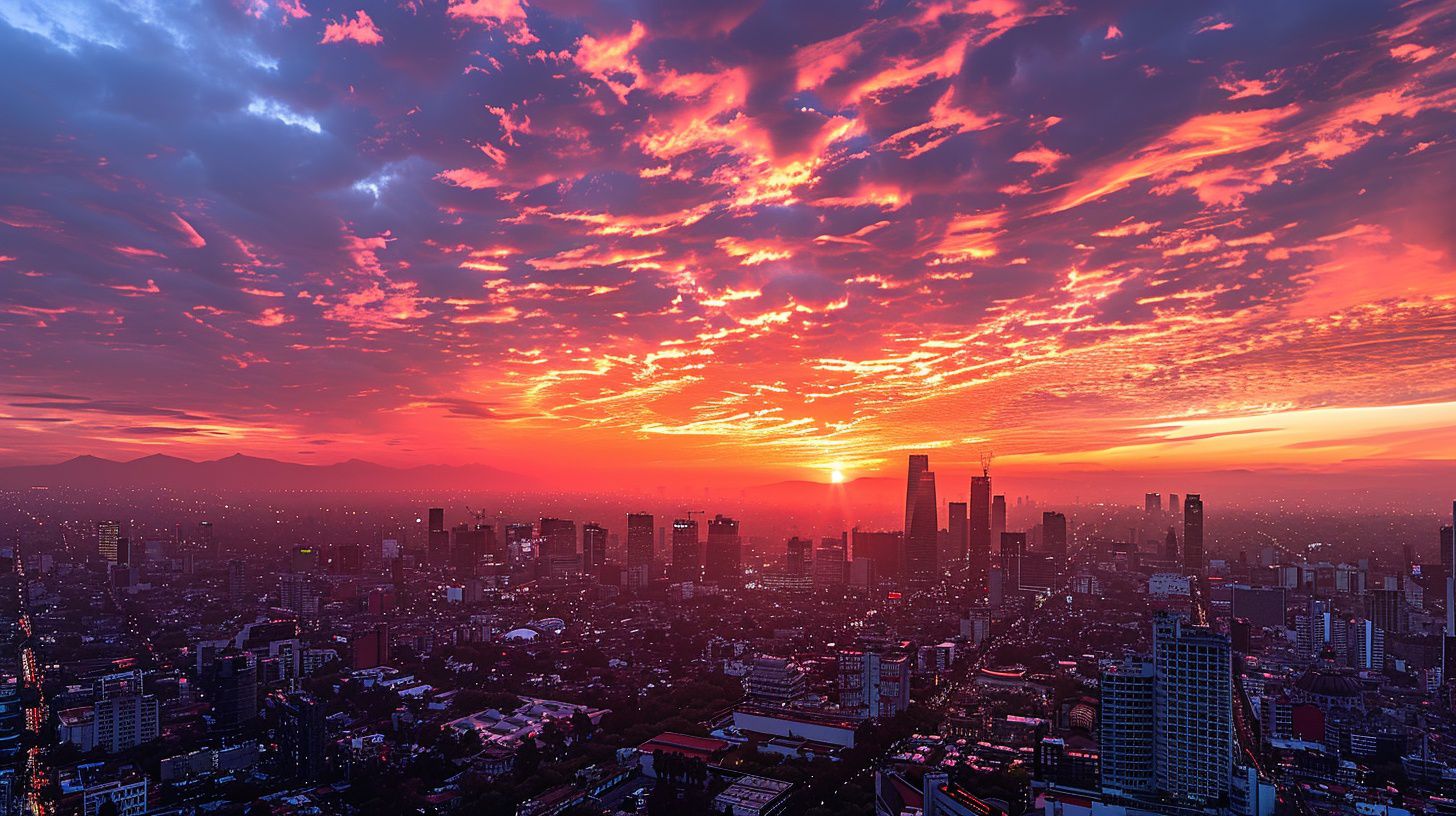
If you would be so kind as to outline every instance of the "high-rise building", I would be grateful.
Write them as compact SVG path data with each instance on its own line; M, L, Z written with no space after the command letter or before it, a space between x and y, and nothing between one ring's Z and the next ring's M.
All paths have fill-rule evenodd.
M948 519L947 523L949 542L948 552L942 553L941 564L946 565L953 565L958 569L964 569L967 565L969 549L969 530L968 505L964 502L949 502L948 507Z
M786 573L792 576L801 577L809 575L812 562L812 540L795 536L790 538L786 545Z
M1440 559L1445 568L1443 571L1446 619L1442 639L1442 663L1443 675L1450 683L1456 667L1456 637L1456 500L1452 502L1452 515L1453 525L1442 527L1440 543L1441 549Z
M306 691L286 694L276 694L269 698L270 708L277 720L279 771L285 778L302 781L317 780L325 771L326 753L324 705Z
M1168 494L1168 504L1167 511L1170 516L1175 517L1182 512L1182 507L1179 500L1179 494L1173 493Z
M97 523L98 553L101 558L111 564L117 564L119 541L121 537L121 526L120 521L104 520Z
M1013 593L1022 587L1022 566L1026 553L1027 534L1023 532L1003 532L1000 536L1000 566L1004 591Z
M856 528L851 531L852 554L854 558L866 557L874 560L876 573L882 578L897 577L901 574L901 556L904 534L900 531L867 531Z
M539 536L543 545L540 557L543 562L548 562L554 559L571 557L577 555L577 533L575 521L556 518L541 518L539 529Z
M739 532L739 522L720 514L708 521L707 529L706 554L706 579L721 584L732 585L740 582L743 574L742 561L742 541Z
M136 693L106 695L93 703L94 747L110 754L129 750L156 739L159 735L159 705L155 696Z
M750 700L761 705L788 706L802 698L806 692L806 678L799 666L786 658L760 654L751 664L744 685L745 693Z
M1379 588L1370 590L1367 594L1367 619L1373 621L1376 627L1388 633L1397 634L1407 631L1404 596L1401 590L1392 588Z
M1145 513L1149 515L1156 515L1162 512L1162 507L1161 494L1156 492L1150 492L1145 494Z
M650 567L654 558L654 517L647 513L630 513L627 518L626 567Z
M582 546L583 566L584 572L593 573L606 564L608 535L607 530L597 523L589 522L582 527Z
M1184 540L1183 549L1185 574L1201 575L1204 568L1204 509L1200 494L1190 494L1186 496L1184 503Z
M446 566L450 559L450 537L449 532L445 526L443 508L429 508L427 514L427 529L426 552L428 563L436 567Z
M992 545L991 528L991 480L989 475L972 476L968 514L968 559L973 579L979 582L984 581L991 564L991 549Z
M1151 663L1128 658L1121 663L1110 666L1102 672L1100 682L1101 713L1098 721L1102 786L1104 792L1114 796L1133 796L1150 794L1155 788L1154 769L1154 713L1155 681L1154 668Z
M1155 674L1155 777L1158 791L1169 795L1216 802L1228 795L1234 751L1231 647L1227 638L1206 627L1191 625L1179 616L1160 613L1154 622L1153 659Z
M258 715L257 666L255 656L247 652L231 651L218 655L211 663L207 678L212 696L213 727L221 733L234 733Z
M1170 526L1167 531L1164 546L1164 560L1177 563L1180 556L1179 545L1175 527Z
M991 541L996 542L1000 540L1000 535L1007 531L1007 508L1005 495L996 495L992 497L991 514Z
M228 593L230 602L235 606L244 603L247 591L247 576L244 562L240 559L231 559L228 563Z
M876 651L854 650L841 650L838 654L838 684L840 709L848 716L864 719L889 719L906 710L910 701L911 664L907 654L883 654Z
M828 586L846 583L847 555L843 540L830 537L822 538L819 548L814 551L812 569L812 581L815 586Z
M672 526L672 552L671 575L673 580L681 582L689 581L694 582L701 580L702 570L702 562L701 545L698 532L698 521L691 519L675 519Z
M197 528L197 534L196 549L206 558L216 560L220 555L220 545L212 522L204 520L199 522Z
M1042 529L1043 551L1061 563L1067 559L1068 551L1068 530L1066 517L1062 512L1048 512L1042 513Z
M937 521L938 508L934 473L928 469L928 455L910 455L908 472L906 518L902 561L902 579L905 583L922 585L933 583L936 577Z

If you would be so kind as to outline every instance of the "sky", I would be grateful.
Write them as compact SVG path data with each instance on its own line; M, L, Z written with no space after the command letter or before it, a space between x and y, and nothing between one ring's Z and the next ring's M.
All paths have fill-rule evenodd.
M203 0L0 0L0 463L46 463L77 455L218 457L240 452L302 462L483 463L539 477L650 484L676 474L737 484L901 474L907 451L930 452L935 467L972 471L984 450L1010 470L1400 470L1427 473L1456 459L1456 2L844 2L585 2L581 0Z

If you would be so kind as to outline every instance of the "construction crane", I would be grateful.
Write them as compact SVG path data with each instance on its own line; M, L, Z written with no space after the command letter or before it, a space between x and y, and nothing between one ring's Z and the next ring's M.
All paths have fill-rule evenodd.
M989 476L989 471L994 455L990 449L981 450L979 455L983 476Z
M706 516L707 511L703 510L690 510L685 512L688 520L691 521L695 515Z

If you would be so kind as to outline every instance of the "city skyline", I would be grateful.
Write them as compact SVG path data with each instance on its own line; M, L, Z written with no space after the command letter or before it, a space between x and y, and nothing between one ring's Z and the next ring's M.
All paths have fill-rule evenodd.
M558 2L355 4L254 0L183 11L163 5L0 2L0 63L16 81L3 88L6 197L0 204L0 465L45 464L84 454L127 459L156 452L202 460L243 452L292 462L487 465L570 486L747 485L899 477L906 453L928 452L959 498L983 451L995 450L997 472L1032 479L1109 470L1150 476L1147 487L1228 495L1184 474L1244 472L1251 492L1303 473L1381 479L1388 490L1425 489L1456 460L1452 267L1453 8L1451 3L1159 6L999 2L818 7L808 3L596 7Z

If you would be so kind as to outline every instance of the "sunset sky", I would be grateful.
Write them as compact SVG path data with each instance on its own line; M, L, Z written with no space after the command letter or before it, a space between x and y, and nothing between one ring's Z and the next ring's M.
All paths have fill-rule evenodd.
M1450 2L848 2L586 2L582 0L200 0L0 0L0 461L43 464L86 453L122 459L159 452L197 459L242 452L301 462L482 463L537 476L660 480L663 473L708 474L729 484L901 474L907 450L929 451L937 468L969 470L985 448L1008 470L1420 467L1456 460L1456 9Z

